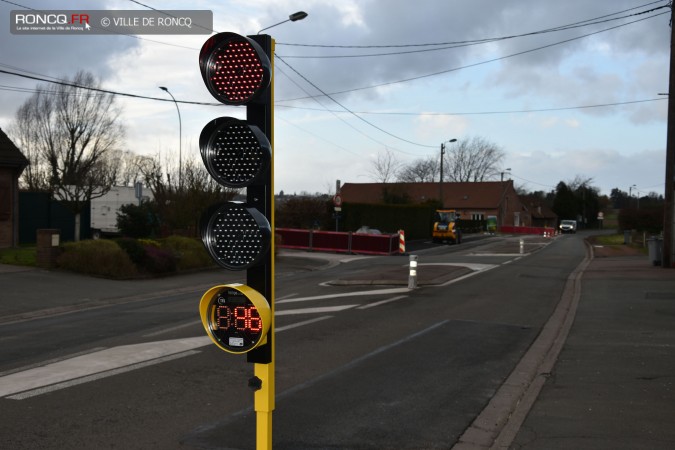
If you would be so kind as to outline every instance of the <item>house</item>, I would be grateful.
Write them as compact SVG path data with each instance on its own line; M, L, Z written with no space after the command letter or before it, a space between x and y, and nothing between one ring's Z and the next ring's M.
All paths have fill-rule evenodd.
M340 190L343 203L381 204L386 203L398 203L419 204L429 202L441 202L443 208L454 209L459 213L462 219L473 220L483 220L490 216L496 216L498 225L521 226L532 226L532 219L528 210L522 203L514 188L512 179L507 181L473 182L446 182L441 184L437 182L419 183L345 183Z
M546 206L541 198L531 195L527 195L519 197L522 203L528 210L532 219L532 226L537 227L556 227L558 223L558 217L556 213L551 210L552 209Z
M22 153L13 143L4 132L0 128L0 248L14 247L18 245L18 179L23 171L29 163Z

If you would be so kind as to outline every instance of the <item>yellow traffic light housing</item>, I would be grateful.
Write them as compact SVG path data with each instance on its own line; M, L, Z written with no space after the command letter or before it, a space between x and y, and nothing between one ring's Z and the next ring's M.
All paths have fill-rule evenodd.
M272 316L270 306L264 297L254 289L248 286L240 284L217 285L208 290L201 298L199 308L202 323L209 337L219 348L229 353L242 354L254 349L260 345L266 343Z

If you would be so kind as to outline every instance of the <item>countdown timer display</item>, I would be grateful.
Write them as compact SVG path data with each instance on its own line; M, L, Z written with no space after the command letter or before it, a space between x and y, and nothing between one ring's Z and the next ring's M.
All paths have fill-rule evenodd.
M271 321L271 312L269 304L262 294L248 286L240 284L229 284L216 286L208 290L203 296L200 302L200 314L202 322L207 334L218 347L227 352L239 354L247 352L266 342L266 337Z

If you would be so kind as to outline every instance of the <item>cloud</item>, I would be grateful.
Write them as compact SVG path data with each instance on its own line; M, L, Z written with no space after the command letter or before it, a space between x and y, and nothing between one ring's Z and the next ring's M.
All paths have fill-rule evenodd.
M660 152L665 138L667 102L636 103L632 105L534 113L491 114L487 112L551 109L653 98L668 90L669 14L566 43L536 50L531 50L647 16L568 30L418 53L406 53L430 48L415 45L504 37L556 27L628 10L625 15L668 4L665 0L633 11L643 3L635 0L543 2L539 0L500 1L362 0L229 0L225 2L195 0L188 5L178 1L148 2L153 8L213 10L215 30L251 34L287 18L289 14L302 9L310 14L304 21L283 24L268 30L277 41L276 51L293 69L276 60L275 99L320 96L287 104L313 110L277 108L277 148L280 190L313 192L338 179L360 181L357 175L367 173L368 155L391 147L410 159L436 154L441 141L471 135L482 136L506 148L514 174L545 184L570 179L588 169L605 188L632 179L658 179L662 172ZM14 36L4 29L0 68L53 77L70 76L83 68L101 77L105 88L171 100L158 86L167 86L178 100L213 103L198 74L197 55L207 36L99 36L90 38ZM140 153L175 152L178 147L177 113L173 102L119 98L128 132L126 146ZM196 152L196 142L204 124L221 115L244 116L245 108L181 104L183 152ZM30 93L11 91L17 86L32 89L37 82L0 74L0 126L5 127ZM425 113L418 116L360 115L385 133L345 112L335 114L315 110L343 108L320 94L319 89L326 93L349 91L332 97L351 111ZM78 0L68 3L67 9L148 9L123 0L100 2ZM295 56L328 56L385 53L394 55L344 58L291 58ZM31 0L29 7L53 9L55 4L46 0ZM0 20L9 21L9 11L17 7L0 2ZM468 112L472 115L439 116L431 112ZM293 46L287 44L342 46L338 48ZM391 134L416 143L405 143Z

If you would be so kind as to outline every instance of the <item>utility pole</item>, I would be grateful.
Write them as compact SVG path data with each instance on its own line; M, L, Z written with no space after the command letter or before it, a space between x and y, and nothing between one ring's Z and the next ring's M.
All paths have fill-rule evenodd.
M672 266L673 254L673 236L674 232L673 228L675 223L674 217L675 211L673 207L675 183L674 184L675 170L675 101L669 95L668 106L668 113L666 159L665 182L664 228L663 233L663 244L662 267L669 268ZM670 23L671 33L669 85L669 94L673 93L675 96L675 59L673 53L673 48L675 48L675 33L673 33L673 16L672 1L670 2L671 12L671 19Z
M443 201L443 164L445 149L445 143L441 143L440 160L440 175L439 190L439 194L440 208L444 208Z

